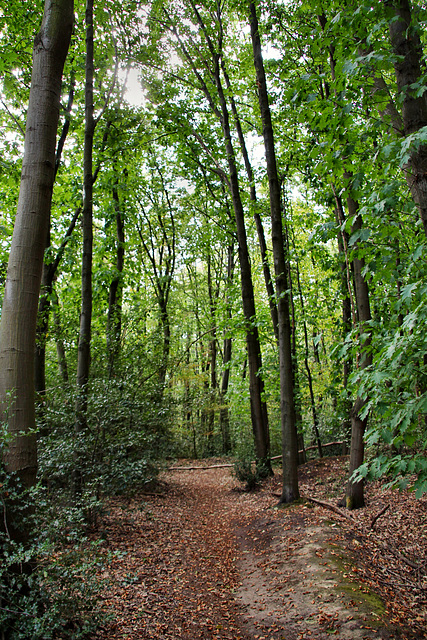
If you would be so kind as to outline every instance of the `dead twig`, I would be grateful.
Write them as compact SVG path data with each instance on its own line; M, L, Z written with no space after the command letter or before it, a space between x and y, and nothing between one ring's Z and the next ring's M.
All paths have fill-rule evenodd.
M372 519L370 525L370 529L373 529L375 524L380 517L390 508L390 504L388 504L375 516Z

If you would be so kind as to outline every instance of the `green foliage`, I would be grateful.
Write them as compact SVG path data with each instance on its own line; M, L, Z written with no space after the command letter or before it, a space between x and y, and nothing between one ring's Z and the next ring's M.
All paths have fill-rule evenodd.
M124 381L109 381L97 380L92 382L88 410L88 429L78 435L74 431L74 409L73 394L68 390L58 393L44 411L44 434L40 439L39 454L40 474L52 493L63 490L66 495L72 493L72 480L77 468L84 480L84 503L89 511L96 512L100 496L133 492L144 487L155 479L158 469L157 462L168 453L168 418L170 411L167 401L155 385L140 387Z
M41 485L27 489L23 488L15 474L7 474L2 464L0 470L0 516L2 524L0 532L0 628L9 640L48 640L59 637L73 639L85 638L107 619L101 605L100 592L105 586L99 576L102 568L108 567L109 555L98 543L93 543L79 535L66 536L65 532L72 530L68 513L62 513L59 520L55 497L49 496ZM0 442L2 448L9 439L2 436Z
M258 472L258 468L252 460L252 456L245 456L247 457L242 457L235 462L233 470L234 475L238 481L245 484L245 489L248 491L253 491L260 483L264 476Z
M59 637L75 640L86 638L108 620L107 615L102 609L100 594L106 586L105 580L99 578L98 573L108 565L108 554L94 544L74 542L71 548L61 548L55 545L55 541L42 541L35 539L30 546L11 542L2 539L2 562L0 572L0 629L6 632L9 640L48 640ZM28 564L30 559L33 566L30 571Z
M233 474L236 479L245 485L245 490L252 491L256 489L271 473L271 467L266 461L262 460L255 461L254 443L248 440L240 443L237 453L237 457L233 467Z
M366 468L369 472L369 477L387 476L393 484L400 486L412 486L418 497L427 489L427 470L426 459L427 437L426 419L427 411L427 373L426 362L427 344L424 328L427 319L426 288L423 280L409 283L402 290L402 295L395 307L401 312L401 324L393 333L387 322L378 327L376 337L376 352L372 367L361 375L359 381L361 394L368 399L362 415L372 414L372 419L366 435L367 444L374 449L380 448Z

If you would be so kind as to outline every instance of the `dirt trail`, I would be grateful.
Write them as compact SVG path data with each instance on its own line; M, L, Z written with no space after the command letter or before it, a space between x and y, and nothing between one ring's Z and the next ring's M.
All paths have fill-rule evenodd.
M333 522L328 512L303 504L277 510L277 498L273 496L277 478L261 492L249 494L238 491L229 469L170 472L164 475L162 489L158 495L140 496L127 503L118 500L112 503L104 522L103 534L109 547L121 553L111 566L112 589L105 596L105 605L116 612L116 621L98 634L96 640L142 640L153 638L168 640L228 639L239 640L323 640L332 636L342 640L399 639L412 638L410 632L388 627L386 609L377 596L362 583L352 580L346 567L353 560L341 548L343 536L340 526Z

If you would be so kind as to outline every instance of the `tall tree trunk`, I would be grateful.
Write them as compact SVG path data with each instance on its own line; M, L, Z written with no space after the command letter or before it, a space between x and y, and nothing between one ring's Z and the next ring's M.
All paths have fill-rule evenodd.
M207 262L208 262L207 278L210 314L211 332L209 342L210 385L210 392L208 414L209 453L214 453L214 444L213 440L215 419L215 407L217 399L216 397L218 385L217 378L217 349L216 326L216 311L217 301L219 293L218 288L214 291L212 279L212 262L211 255L208 248Z
M313 425L313 429L319 456L321 459L323 456L323 451L319 432L316 405L314 394L312 375L309 360L309 347L307 325L305 311L304 299L302 291L298 262L296 263L297 283L303 321L304 345L304 363L307 375L307 379L309 390L311 410L312 410Z
M160 314L159 318L161 331L163 335L162 348L162 358L158 373L160 388L164 388L169 361L171 335L170 320L168 310L168 302L175 268L176 248L176 233L173 207L164 181L162 169L155 163L155 169L160 178L162 189L162 195L166 203L169 216L170 227L164 215L162 206L155 207L155 222L151 221L149 215L142 209L146 225L151 235L151 240L147 240L142 228L138 226L138 231L145 255L151 265L152 273L151 279L153 284Z
M220 391L220 414L219 418L222 437L223 454L230 454L231 448L229 409L226 398L229 386L231 358L232 354L232 340L231 336L225 336L223 344L223 370ZM228 248L227 273L227 285L230 286L232 282L234 269L234 246L231 244ZM227 317L231 321L232 312L229 293L226 293Z
M346 506L350 509L356 509L364 506L364 480L354 481L350 478L353 473L364 461L364 435L368 418L361 418L360 413L366 402L358 395L351 410L351 435L349 479L346 491ZM354 247L355 253L353 260L356 301L358 316L359 335L366 335L360 346L361 355L359 368L363 369L372 364L372 354L370 350L371 336L371 331L367 324L371 319L368 283L364 275L364 260L357 256L358 243L356 242ZM358 203L349 195L347 202L349 217L354 219L352 234L362 228L362 219L359 213ZM351 176L346 174L346 178L351 186Z
M65 387L68 383L69 379L68 372L68 368L64 343L62 336L62 333L60 317L58 297L54 289L53 294L53 307L54 327L57 357L59 371Z
M340 275L342 298L342 340L344 341L351 330L353 325L353 318L355 323L356 319L354 309L352 312L353 302L353 298L351 286L351 265L349 261L348 250L348 233L342 229L345 220L345 215L344 210L340 196L334 190L334 194L336 201L336 213L338 225L342 230L338 234L337 242L339 254L341 258L341 271ZM352 404L350 394L347 390L348 381L352 367L349 357L345 357L343 364L342 375L342 382L344 391L346 395L343 405L343 409L344 417L342 425L346 446L350 445L351 435L351 406Z
M392 8L394 14L389 23L390 38L393 51L395 55L394 66L398 92L402 102L402 118L404 135L407 136L416 132L427 125L427 96L425 92L418 96L418 87L425 74L423 51L420 36L421 26L416 25L409 0L385 0L385 6ZM423 143L418 146L414 145L407 164L404 168L405 177L419 213L424 229L427 236L427 144Z
M53 263L49 263L44 262L43 267L41 287L41 293L39 303L36 336L36 343L34 367L35 387L36 393L40 399L45 395L45 389L46 385L45 374L46 347L50 306L50 297L53 287L53 281L67 242L75 226L76 219L74 216L71 225L71 230L67 232L65 241L63 242ZM59 168L63 149L69 129L71 112L74 98L75 80L74 74L72 71L68 103L65 114L65 118L61 133L57 145L55 157L55 170L54 175L55 179ZM46 239L46 249L51 248L50 223L49 218L49 226Z
M229 124L228 110L222 88L218 81L222 114L222 124L226 147L233 208L235 214L241 282L242 302L243 310L246 322L246 336L250 391L251 417L257 461L270 465L270 443L268 421L267 406L263 398L264 384L261 372L262 364L261 353L258 329L255 323L256 313L251 269L244 217L244 212L240 194L237 169Z
M117 244L116 247L116 272L110 284L107 324L107 341L108 363L108 370L109 380L113 377L114 370L120 349L122 317L122 299L123 277L125 245L124 222L121 207L118 188L118 177L112 187L112 193L115 211Z
M55 165L55 146L60 103L62 72L70 41L73 19L73 0L46 0L42 25L34 44L32 77L28 110L20 193L9 261L0 325L0 399L2 419L6 422L12 438L4 455L3 461L7 471L14 474L23 487L29 487L36 481L37 457L35 434L34 357L38 301L40 289L45 245L48 232ZM12 508L2 517L12 538L26 541L29 531L18 531Z
M162 388L165 384L170 352L171 332L169 315L167 307L167 303L164 296L161 294L158 300L160 307L160 319L163 333L162 356L161 366L159 368L159 383Z
M92 294L93 219L93 143L95 127L94 112L93 80L94 76L94 40L93 17L93 0L87 0L85 16L86 24L85 103L85 128L83 170L84 174L83 185L83 245L81 283L82 290L76 383L77 387L75 410L75 431L77 436L87 427L88 386L90 366L91 344ZM75 455L75 475L74 492L78 494L82 491L83 471L81 461L82 452L77 448Z
M78 207L75 212L62 242L53 261L49 263L44 262L43 266L41 286L41 292L39 302L37 323L35 356L34 360L35 386L36 393L41 397L45 396L46 386L45 372L46 350L47 334L48 330L50 307L54 281L67 244L74 230L76 224L81 212L81 207Z
M240 193L238 174L231 134L228 109L225 96L220 78L220 71L217 55L214 76L219 97L221 122L224 137L229 173L229 183L236 224L236 231L237 235L243 311L246 322L247 361L249 373L251 419L254 436L256 459L270 470L270 440L267 407L264 397L264 384L261 372L262 366L261 350L258 329L255 322L256 314L252 276L244 217L244 211Z
M46 279L47 269L45 263L43 267L41 289L41 293L38 308L34 362L34 382L37 400L39 404L46 392L46 377L45 372L46 350L46 346L48 330L48 323L50 304L50 297L52 293L52 283L50 287L46 284Z
M295 307L293 288L292 272L289 259L287 262L287 269L289 286L291 323L291 338L292 360L293 387L294 391L295 419L297 432L298 464L304 464L307 460L305 448L304 437L302 429L303 425L300 378L298 364L297 341L297 331ZM285 234L284 236L287 256L290 248L288 228L286 217L286 204L285 197L283 197L282 204L284 215L284 228Z
M283 481L281 501L286 503L291 502L299 498L298 480L298 453L293 383L290 312L287 273L287 266L284 246L280 189L275 152L274 137L264 69L255 3L250 1L250 23L253 53L262 123L269 187L273 250L278 316L279 342L280 398L282 441Z
M273 328L277 344L279 340L278 323L278 315L273 280L271 275L267 252L267 245L262 220L258 208L254 174L247 149L245 140L239 116L233 94L231 90L231 84L225 67L225 63L222 60L222 67L227 89L230 93L230 102L240 146L250 187L250 198L253 208L253 215L256 227L263 269L264 278L268 299Z
M240 194L238 173L231 133L229 112L225 94L221 79L221 66L222 34L217 47L212 41L208 30L193 0L189 0L197 21L203 33L211 55L211 60L207 65L210 69L211 78L216 88L219 102L219 109L216 105L208 88L174 26L170 27L180 43L182 53L187 59L199 84L201 90L206 97L213 112L218 118L221 124L224 140L228 169L227 183L230 190L235 218L241 281L242 303L246 326L246 341L247 347L250 391L251 419L257 460L265 465L267 472L271 472L270 451L270 441L267 406L264 397L264 384L261 372L262 366L262 361L258 329L255 322L256 316L252 276L244 216L244 210ZM217 17L220 22L220 10L218 5Z

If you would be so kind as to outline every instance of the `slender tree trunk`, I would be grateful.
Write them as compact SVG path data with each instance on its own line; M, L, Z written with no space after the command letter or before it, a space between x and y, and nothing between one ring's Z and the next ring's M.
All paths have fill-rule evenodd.
M86 31L85 126L83 170L84 174L83 187L83 247L81 281L82 290L76 383L77 387L75 410L75 432L77 436L87 428L88 385L90 368L91 346L92 292L93 219L93 144L95 127L94 112L93 80L94 76L94 40L93 17L93 0L87 0L85 16L86 22ZM78 494L82 491L83 473L81 461L82 452L77 448L75 455L75 462L76 466L74 492Z
M53 287L53 281L67 242L75 226L76 218L73 216L73 220L63 242L53 263L48 264L44 262L43 267L41 287L41 293L39 303L36 336L36 343L34 367L35 387L36 393L40 399L45 395L46 382L45 377L46 345L48 328L50 305L50 297ZM68 102L62 131L57 144L55 159L55 170L54 175L55 179L59 168L63 149L70 125L70 116L74 99L75 79L74 74L72 71ZM50 220L46 240L46 249L51 248L50 227Z
M230 368L232 352L232 340L231 336L225 336L223 344L223 371L220 390L220 414L219 418L222 437L223 453L226 454L230 453L231 447L229 410L226 397L228 391L230 375ZM234 268L234 246L230 245L228 248L227 273L227 283L229 287L232 283ZM228 319L231 320L232 312L228 290L226 294L227 314Z
M298 453L294 398L292 364L291 332L287 275L287 266L284 247L280 189L275 152L274 137L268 98L255 3L250 1L250 22L254 61L262 123L270 198L270 210L272 230L272 237L278 316L279 340L279 359L280 381L283 477L283 483L281 501L286 503L291 502L299 498L298 480Z
M318 426L318 422L315 398L314 395L312 375L309 363L309 347L307 326L305 314L305 308L299 271L298 262L296 265L298 290L300 301L303 320L304 346L304 363L307 375L307 379L309 390L310 400L313 422L313 429L318 451L319 457L322 458L323 454L321 441Z
M122 297L125 244L124 221L121 208L118 189L118 178L112 188L112 193L115 211L117 244L116 249L116 273L110 284L107 325L107 338L108 366L109 380L113 377L115 365L120 351L121 330L122 318Z
M175 27L171 26L172 31L179 41L183 55L187 58L194 75L212 110L221 123L228 166L228 174L226 178L231 195L236 224L236 229L241 280L242 304L246 325L246 338L250 387L251 417L255 446L255 453L258 461L266 465L267 470L271 470L270 455L270 442L267 407L266 403L263 398L264 392L264 384L261 373L262 361L258 329L255 321L256 317L252 276L244 217L244 210L240 194L238 173L230 127L230 120L228 106L221 79L221 66L222 34L216 47L212 41L209 32L193 0L189 0L197 21L203 33L212 58L207 64L210 69L211 78L216 88L219 102L219 109L215 103L209 89L182 41ZM220 9L218 4L217 18L220 22Z
M62 332L59 309L59 301L56 292L53 290L53 308L54 326L57 357L59 371L64 385L68 385L69 378L68 373L68 368L64 343L62 336Z
M222 122L227 154L233 208L235 213L241 281L242 301L243 310L246 322L246 341L247 345L251 411L251 415L255 444L256 456L258 460L269 464L270 456L270 445L267 407L263 398L264 386L261 372L262 364L261 353L258 329L255 323L256 314L251 269L244 217L244 211L240 196L238 176L230 130L228 112L224 96L221 89Z
M75 212L62 242L53 261L48 264L44 262L43 267L41 286L41 292L39 302L37 323L35 356L34 360L35 386L36 393L41 397L45 396L46 386L45 372L46 352L46 347L50 308L53 291L53 286L58 270L59 265L63 256L66 246L74 230L76 224L81 212L81 206ZM48 246L50 246L49 240Z
M350 509L356 509L364 506L364 484L363 480L356 482L350 479L353 473L364 461L364 435L368 418L360 418L360 412L366 403L359 395L355 401L351 411L351 435L349 479L346 491L346 506ZM353 259L356 300L358 314L359 334L366 336L360 347L361 351L360 370L372 364L372 355L370 350L371 336L371 331L367 324L371 319L368 284L364 275L364 260L357 256L357 243L355 243L355 255ZM349 216L354 219L352 234L362 228L362 219L358 211L358 203L349 196L347 202ZM351 180L351 176L347 174L346 178Z
M159 368L159 379L160 387L164 388L169 361L171 334L170 322L168 310L168 302L175 268L176 240L175 222L173 209L160 167L156 164L156 169L162 185L162 195L167 204L170 227L162 211L162 206L155 207L156 213L156 220L155 224L143 210L146 223L151 235L151 241L146 241L142 228L137 228L145 254L152 267L152 280L160 313L160 327L163 335L161 364Z
M167 307L167 301L160 287L157 294L157 298L160 309L160 323L163 336L162 347L161 364L159 368L159 374L158 376L160 388L163 388L165 384L170 352L171 332L169 315Z
M226 150L229 174L229 183L236 225L241 282L242 304L246 325L247 362L249 373L251 419L254 437L256 458L260 462L270 469L270 442L267 407L264 398L264 384L261 372L262 362L259 335L255 320L256 316L252 276L244 217L244 211L240 193L238 174L231 134L228 109L220 77L218 58L214 75L220 103L221 122Z
M291 338L292 360L292 368L295 411L295 418L297 434L298 464L303 464L307 461L306 456L303 430L302 432L303 425L302 410L301 391L300 378L298 364L297 339L297 331L295 307L293 289L293 283L291 266L289 260L287 264L289 288L291 321ZM283 198L284 224L286 253L289 255L289 246L290 248L288 228L286 217L285 198Z
M46 358L46 347L48 328L48 322L50 303L50 297L52 292L52 288L45 285L45 275L47 270L44 264L42 276L41 293L38 308L34 362L34 380L36 395L38 402L45 396L46 390L45 364Z
M355 314L352 314L352 304L351 277L350 266L348 256L348 234L344 231L340 231L337 238L339 255L341 256L341 271L340 275L342 298L342 340L344 341L351 330L353 325L352 319ZM342 375L342 381L343 387L346 397L343 403L343 407L344 417L342 425L345 440L347 447L350 443L351 437L351 397L347 390L348 382L352 367L349 357L345 357L343 364ZM336 193L335 196L337 205L336 212L338 226L342 227L345 221L345 215L341 199Z
M20 193L9 261L0 325L0 397L2 420L6 421L12 438L4 455L3 462L7 471L15 474L18 481L25 487L30 487L35 481L37 458L35 434L34 357L38 301L40 289L45 245L48 231L55 166L55 146L60 103L62 74L70 40L73 21L73 0L46 0L42 25L34 44L32 77L28 110ZM18 523L13 520L13 507L2 518L7 525L12 539L26 541L29 531L18 530Z
M230 81L223 60L222 67L227 89L231 93L230 101L236 129L250 187L250 198L253 208L253 215L256 227L263 269L264 278L268 299L273 328L277 343L279 342L278 323L278 315L273 280L271 274L267 252L267 245L262 220L258 209L255 182L252 166L250 161L242 128L235 101L231 89Z
M217 376L217 348L216 325L216 309L219 292L214 290L212 278L212 262L210 252L208 252L207 260L208 262L208 271L207 275L208 283L208 290L210 314L211 332L209 343L210 382L210 393L208 415L209 452L214 453L214 445L213 440L215 420L215 407L217 400L216 396L218 387Z
M232 338L227 336L224 340L223 350L224 354L224 369L221 380L220 399L220 413L219 418L222 441L223 453L227 454L231 452L230 419L229 416L229 410L227 398L227 394L229 385L231 356L232 352Z

